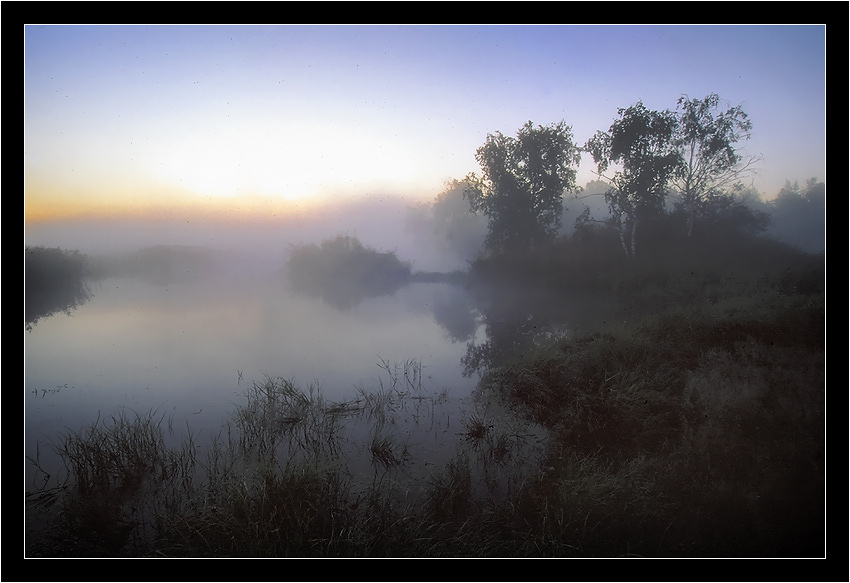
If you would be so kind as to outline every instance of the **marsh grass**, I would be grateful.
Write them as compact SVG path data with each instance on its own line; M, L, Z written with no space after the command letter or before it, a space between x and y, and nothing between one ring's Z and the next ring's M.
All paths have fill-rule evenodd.
M189 446L178 452L166 448L161 427L165 416L154 411L140 414L122 410L107 420L97 419L93 424L78 431L67 430L59 436L55 449L63 464L63 470L56 476L47 476L41 487L32 489L28 494L29 505L41 519L52 527L33 531L31 549L60 544L66 553L120 554L129 546L142 545L149 541L153 531L152 521L168 502L167 497L151 496L152 492L161 492L163 485L178 483L192 469L193 461L184 455L194 449Z
M538 517L526 533L536 532L540 548L571 549L578 554L601 556L822 556L825 548L825 327L822 296L767 293L748 298L732 298L697 308L676 308L604 327L592 335L550 337L518 359L487 371L478 390L495 393L552 431L543 477L511 503L527 505L523 515Z
M267 378L246 388L230 419L209 442L201 445L187 425L180 447L168 448L163 434L175 432L172 420L154 411L143 414L123 412L76 431L65 431L54 446L64 463L62 475L43 477L27 496L27 553L32 556L390 556L435 552L446 553L460 513L474 513L469 497L473 490L485 495L493 472L481 471L479 460L508 459L504 453L493 456L483 442L454 456L456 442L462 444L466 413L443 390L431 393L423 386L421 361L410 360L395 365L383 360L377 364L382 373L373 392L361 386L350 400L330 401L316 385L303 389L287 378Z

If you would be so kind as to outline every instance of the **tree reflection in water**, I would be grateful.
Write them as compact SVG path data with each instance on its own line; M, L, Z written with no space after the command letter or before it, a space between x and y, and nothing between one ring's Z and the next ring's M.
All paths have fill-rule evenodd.
M493 287L478 289L474 291L477 310L486 329L486 341L476 344L473 340L468 343L466 355L462 358L463 374L468 377L477 372L482 373L492 366L505 363L526 353L540 336L561 329L569 319L565 311L566 304L542 290L520 285L511 286L505 285L497 288Z
M92 294L86 279L88 261L85 255L77 251L65 250L58 248L34 247L25 247L25 327L29 332L39 320L61 312L69 314L90 299Z

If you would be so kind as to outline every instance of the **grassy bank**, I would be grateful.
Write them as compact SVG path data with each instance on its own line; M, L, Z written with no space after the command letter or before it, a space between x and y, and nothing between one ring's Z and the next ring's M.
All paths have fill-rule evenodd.
M530 282L533 300L519 301L520 293L490 302L487 344L470 348L465 365L483 374L478 392L500 397L551 432L544 481L525 501L528 515L537 517L533 529L544 540L566 542L590 556L823 556L825 550L825 265L823 255L809 255L766 239L732 236L648 243L641 257L627 261L608 232L599 230L594 238L561 240L548 247L493 256L473 264L471 280L485 282L484 295L499 282ZM556 305L574 325L567 331L546 330L533 294L542 289L563 302ZM518 323L511 334L502 330L507 312ZM528 306L518 314L512 312L519 302Z
M580 338L556 338L539 344L535 351L486 373L480 390L496 392L552 431L546 465L553 469L533 503L541 517L539 528L553 540L582 541L580 547L591 554L616 555L628 552L651 556L823 556L825 528L825 393L823 304L797 296L769 305L766 299L746 307L718 305L700 312L684 311L649 317Z

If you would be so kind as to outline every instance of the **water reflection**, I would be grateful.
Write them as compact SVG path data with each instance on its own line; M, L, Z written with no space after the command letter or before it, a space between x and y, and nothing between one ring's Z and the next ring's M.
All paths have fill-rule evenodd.
M42 319L58 313L64 313L68 315L91 298L92 293L86 275L87 260L85 256L75 251L68 251L57 248L27 247L25 251L25 327L28 332Z
M433 309L433 315L435 320L447 333L452 342L465 342L473 339L479 327L479 311L475 305L473 296L466 289L456 285L449 285L443 294L438 295L435 299Z
M461 274L410 273L402 286L360 295L340 306L319 293L293 293L284 273L273 270L247 272L221 269L221 259L196 250L159 248L133 254L121 277L104 277L76 306L75 318L42 318L37 331L27 335L25 364L27 447L29 453L58 427L80 427L124 407L139 412L155 410L167 413L176 427L191 426L197 431L215 431L228 418L251 382L268 377L291 379L302 386L315 385L331 400L348 400L360 387L370 390L381 385L381 362L404 362L412 358L421 364L421 379L430 390L443 391L451 400L471 398L476 381L472 374L511 357L566 319L564 304L517 285L494 289L467 283ZM384 434L361 436L377 446L373 454L381 459ZM102 260L89 270L103 274L110 271Z
M448 284L411 284L390 295L363 299L357 306L339 311L318 298L293 295L279 276L256 274L190 280L166 284L135 278L110 278L101 280L73 318L46 318L26 337L25 398L28 452L38 439L44 442L59 427L79 427L125 406L137 412L160 409L173 416L176 427L216 428L227 418L247 383L270 376L294 379L304 385L315 383L332 399L347 399L358 385L372 386L381 373L375 365L383 358L396 363L414 357L422 362L423 380L435 390L448 389L452 397L469 397L475 381L461 377L459 364L465 345L448 341L446 329L434 320L433 309L438 302L454 296Z
M161 249L137 255L148 268L131 270L120 277L103 277L72 318L45 318L26 339L25 382L26 454L34 463L27 465L26 483L34 492L42 491L49 476L62 475L63 459L46 445L63 443L58 432L91 431L96 420L120 419L158 419L167 430L158 449L184 448L186 435L213 455L243 447L248 454L239 483L256 467L279 467L299 459L335 468L357 489L386 492L412 505L417 488L454 490L453 468L469 473L468 494L483 493L498 501L520 486L535 468L543 449L544 431L514 417L501 403L473 399L475 381L462 373L462 360L469 346L486 346L490 358L527 340L525 333L543 314L526 295L494 295L466 287L458 274L412 274L391 293L365 293L345 305L336 305L321 294L293 293L281 273L184 269L174 253ZM139 524L144 523L143 505L133 497L125 507Z
M496 287L472 286L469 295L485 331L483 342L470 341L462 360L464 375L469 376L500 363L505 363L527 352L541 336L567 331L571 322L571 303L562 296L518 284Z

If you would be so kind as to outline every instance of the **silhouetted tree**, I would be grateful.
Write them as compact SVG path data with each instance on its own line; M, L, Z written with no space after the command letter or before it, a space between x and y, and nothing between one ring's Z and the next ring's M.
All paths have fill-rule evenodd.
M499 132L488 134L485 144L476 151L476 159L482 168L483 176L479 177L473 173L466 177L467 186L464 193L473 211L482 213L490 219L484 247L493 251L539 244L554 239L560 226L562 213L562 197L564 192L575 188L576 168L580 161L580 152L573 141L571 127L562 122L553 125L535 127L530 120L517 133L517 138L506 137Z
M691 99L685 94L677 100L677 123L674 141L680 160L670 183L681 198L683 208L687 214L686 233L689 237L693 229L694 219L710 199L723 196L721 192L740 180L756 161L756 157L744 158L736 147L739 142L750 138L752 124L741 106L731 107L724 111L720 111L720 99L714 92L703 99Z
M599 131L585 144L584 149L592 155L599 175L611 182L611 188L604 194L610 210L612 223L619 230L622 247L628 257L635 256L638 224L664 212L667 185L680 160L674 146L676 118L668 109L662 112L647 109L641 101L631 107L618 109L619 119L612 124L607 132ZM611 164L618 164L621 168L611 178L604 175Z

